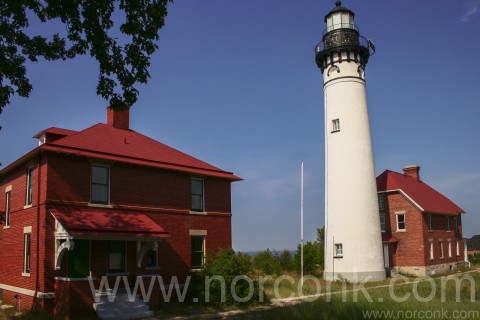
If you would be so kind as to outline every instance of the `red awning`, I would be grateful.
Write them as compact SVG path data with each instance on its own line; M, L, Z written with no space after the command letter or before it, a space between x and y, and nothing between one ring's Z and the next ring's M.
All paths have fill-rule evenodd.
M170 234L146 215L144 214L123 212L114 210L65 208L56 208L49 211L66 231L70 237L76 238L93 239L91 238L102 239L123 239L127 238L146 239L153 239L168 238Z
M388 234L382 233L382 242L396 243L400 241L396 238L397 237L386 235Z

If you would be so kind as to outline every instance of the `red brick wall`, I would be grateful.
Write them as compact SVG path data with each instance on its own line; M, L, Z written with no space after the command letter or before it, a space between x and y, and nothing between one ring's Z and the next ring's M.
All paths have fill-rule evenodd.
M39 292L56 292L55 306L51 301L38 300L37 307L53 310L58 314L70 317L80 311L68 303L73 301L81 285L73 288L70 282L54 281L54 276L67 276L68 252L64 255L61 270L54 270L55 256L55 241L53 236L55 221L49 212L48 207L59 203L78 206L87 205L90 200L90 159L81 157L51 153L42 155L40 198L38 194L38 167L34 159L33 207L24 209L26 198L26 166L22 166L6 175L0 183L0 212L5 208L5 187L12 184L11 203L11 227L3 230L4 222L0 226L0 241L6 250L0 250L0 283L31 290L35 290L37 270L37 233L40 239L38 274ZM147 214L172 235L170 239L160 242L159 251L159 260L160 270L136 269L136 242L128 242L128 267L132 284L137 274L160 274L169 282L171 277L176 275L182 283L190 271L190 239L189 230L207 230L206 243L206 252L212 252L221 248L231 248L231 221L230 180L205 177L205 208L209 215L190 214L190 174L110 162L111 172L111 202L114 208ZM96 241L92 254L92 272L100 276L106 272L108 260L105 241ZM31 277L22 277L24 246L23 230L25 226L32 226L31 247ZM24 308L30 308L33 301L32 297L24 296L22 301ZM15 294L4 290L5 301ZM37 231L37 213L40 218L40 229ZM87 297L79 296L77 302L86 301ZM79 307L88 308L92 305L88 303Z
M423 235L422 213L414 206L401 194L397 192L387 194L388 219L391 227L391 234L399 240L395 253L394 266L419 266L424 265L425 257L425 245ZM406 230L405 232L397 231L396 212L401 212L405 212Z
M463 242L461 232L461 215L458 216L459 233L454 233L455 226L453 216L450 217L450 231L447 230L447 221L445 215L431 214L432 220L432 230L429 230L428 223L428 213L423 213L419 210L399 192L393 192L388 194L387 199L387 232L390 233L399 240L395 250L392 251L393 261L394 266L424 266L463 261L464 257L463 248ZM403 210L406 215L406 232L397 231L396 218L396 212L402 212ZM430 261L430 240L433 240L433 245L434 259ZM452 257L448 257L448 239L450 239L452 244ZM440 258L440 239L442 239L443 245L444 258ZM459 240L459 256L456 255L456 240Z
M37 157L13 170L3 177L0 186L0 211L5 211L5 190L6 186L12 186L11 195L10 228L4 228L5 223L2 219L0 226L0 243L2 243L2 250L0 250L0 283L33 291L36 291L37 276L38 274L38 290L45 293L44 280L44 246L40 247L37 255L37 236L41 244L45 238L45 216L46 212L43 205L46 194L45 190L47 173L46 157L42 154L40 169L38 164L39 158ZM24 227L31 227L30 264L30 276L22 275L24 266ZM27 169L31 165L34 169L33 174L32 207L26 207ZM34 298L30 295L22 295L22 308L30 308ZM16 293L4 290L4 297L13 297ZM37 214L39 218L39 230L37 226ZM38 305L44 306L44 302L39 302ZM39 262L37 271L37 256ZM7 301L14 304L14 301Z
M186 173L119 163L110 163L90 161L86 158L67 155L51 154L49 160L48 198L52 204L59 201L86 204L90 201L90 174L91 162L110 166L110 200L112 205L136 207L149 207L159 209L189 211L191 207L190 188L191 175ZM207 212L231 213L231 193L229 180L207 177L205 181L205 208Z

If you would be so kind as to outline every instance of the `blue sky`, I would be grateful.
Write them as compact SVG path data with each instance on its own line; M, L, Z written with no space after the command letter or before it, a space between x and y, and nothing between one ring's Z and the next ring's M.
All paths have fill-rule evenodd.
M235 250L293 249L299 241L300 162L305 161L305 240L314 240L316 228L324 224L324 153L322 76L314 62L314 46L321 38L325 15L334 5L334 1L236 0L178 0L170 6L165 28L161 30L159 49L152 58L150 82L140 88L140 99L131 112L131 128L238 175L246 180L233 185L233 244ZM454 201L468 213L464 217L464 237L480 234L480 66L478 59L480 48L480 0L438 1L434 0L414 1L349 0L342 3L356 13L356 22L362 34L375 42L377 51L366 68L367 88L376 173L389 169L401 172L403 165L420 164L422 179ZM34 147L37 142L31 137L44 128L55 126L79 130L106 120L106 102L94 94L98 75L97 63L89 57L82 57L66 62L41 62L27 66L34 89L29 99L15 98L0 116L0 162L5 166ZM41 29L50 32L55 25Z

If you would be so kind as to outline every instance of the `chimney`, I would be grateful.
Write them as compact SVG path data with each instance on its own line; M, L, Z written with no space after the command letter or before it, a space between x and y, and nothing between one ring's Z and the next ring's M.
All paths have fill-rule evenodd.
M403 168L404 174L408 176L413 178L416 181L420 181L420 176L419 174L420 166L416 165L409 165L411 166L406 166Z
M129 128L129 109L128 109L117 111L108 106L107 111L107 124L116 128L128 130Z

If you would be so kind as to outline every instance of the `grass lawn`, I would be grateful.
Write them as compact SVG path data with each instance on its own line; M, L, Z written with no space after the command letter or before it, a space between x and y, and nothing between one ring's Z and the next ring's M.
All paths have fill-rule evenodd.
M458 288L455 279L443 280L445 290L442 290L442 278L438 278L413 284L412 283L400 286L371 289L367 291L348 292L344 296L340 293L333 294L329 297L323 296L313 302L303 302L295 305L247 314L235 317L237 319L343 319L480 319L480 273L472 273L471 275L473 283L466 280L459 282Z

